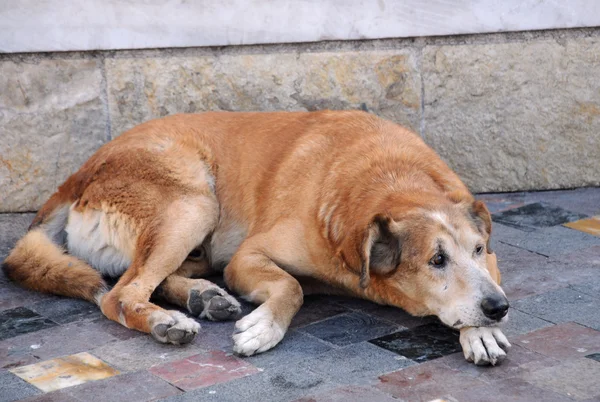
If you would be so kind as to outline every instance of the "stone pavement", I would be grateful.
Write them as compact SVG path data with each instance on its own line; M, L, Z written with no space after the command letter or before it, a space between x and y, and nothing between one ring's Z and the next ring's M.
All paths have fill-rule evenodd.
M428 401L438 398L454 401L600 401L600 216L600 188L562 191L481 195L494 215L493 243L503 275L503 284L512 306L506 333L513 345L506 360L498 367L478 367L463 361L457 333L440 325L434 318L413 318L399 310L357 300L333 297L308 297L284 341L275 349L254 357L240 358L231 354L233 322L218 323L202 322L202 330L195 342L184 347L159 345L148 336L129 330L104 318L97 308L85 302L34 293L19 289L0 275L0 402L24 399L35 401L142 401L164 399L175 401L394 401ZM0 214L0 259L4 258L18 237L22 235L34 214ZM246 313L253 307L244 304Z

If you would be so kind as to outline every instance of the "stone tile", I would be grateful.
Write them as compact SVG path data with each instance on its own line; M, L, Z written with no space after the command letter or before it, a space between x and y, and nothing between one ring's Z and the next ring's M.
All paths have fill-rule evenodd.
M493 214L493 220L504 225L527 231L532 231L536 229L555 226L562 224L579 220L588 216L573 212L545 203L532 203L521 207L504 211L499 213Z
M370 387L346 386L324 392L317 395L307 396L296 400L295 402L339 402L358 401L381 402L393 402L398 400L377 390L377 389Z
M553 323L512 308L509 311L509 317L508 322L503 325L502 328L503 333L510 339L519 335L522 335L536 330L554 325Z
M105 63L108 85L108 96L113 137L130 128L149 119L175 113L224 110L247 111L340 109L358 109L363 107L379 115L418 130L420 121L421 78L417 68L418 56L416 51L405 48L389 50L365 50L350 52L292 52L233 54L189 54L182 56L107 59Z
M594 216L594 217L583 219L577 221L566 223L563 225L572 229L581 231L595 236L600 237L600 216Z
M56 323L24 307L18 307L16 308L0 312L0 341L17 336L56 326Z
M41 393L41 391L32 385L26 382L17 376L9 372L0 372L0 389L2 390L0 393L0 401L5 402L10 402L24 399Z
M572 401L572 399L547 389L543 389L535 386L519 378L511 378L489 384L473 387L460 387L452 391L452 395L460 402L504 402L508 401L521 402L539 401L550 402L563 402Z
M589 359L575 359L564 361L559 365L542 369L528 373L523 378L528 382L535 385L540 388L547 389L574 399L583 399L600 398L600 363Z
M596 94L591 90L600 79L600 70L595 70L599 63L590 56L600 51L600 44L595 37L558 43L554 40L428 45L424 47L421 61L424 90L423 109L424 124L422 136L475 192L500 191L513 191L525 188L562 188L599 185L597 156L600 152L600 121L591 111L597 102Z
M274 348L268 351L252 356L244 358L244 360L259 368L263 368L276 367L284 364L288 365L307 358L318 358L319 355L332 349L329 345L318 339L308 335L291 330L287 332L283 340Z
M135 371L144 370L154 366L159 365L178 360L191 356L196 355L206 350L199 347L194 344L183 345L179 346L175 345L158 343L149 335L147 335L123 341L115 342L89 350L89 352L105 361L112 366L122 371Z
M53 359L26 366L16 368L9 371L45 392L48 392L80 384L87 382L107 378L120 373L102 361L88 353L84 352L77 354Z
M47 318L48 318L55 322L62 324L76 321L97 319L103 316L99 308L95 305L87 301L69 298L58 298L58 299L47 301L43 301L27 306L32 310Z
M462 352L457 353L441 358L435 361L453 370L458 370L483 382L492 383L502 380L515 377L522 377L531 372L544 368L554 366L560 364L560 361L538 353L529 350L517 344L512 346L507 352L507 357L500 363L495 366L478 366L466 360Z
M5 213L7 214L0 213L0 262L4 260L17 241L25 234L35 215L32 213ZM0 283L7 283L8 279L4 277L4 273L0 269Z
M348 309L336 303L332 302L328 297L318 296L305 296L303 306L293 319L290 327L293 328L300 327L332 317L336 315L348 312Z
M0 359L4 368L17 367L26 364L59 356L68 355L90 350L90 349L118 341L120 337L111 335L111 331L105 331L106 324L97 322L75 322L8 339L0 342Z
M600 353L595 353L591 354L584 357L589 358L598 362L600 362Z
M201 328L197 336L191 345L204 350L212 349L210 350L218 349L227 351L231 351L233 347L232 335L234 331L235 321L227 321L213 322L202 320L200 322Z
M545 256L553 257L600 245L600 238L575 230L560 226L556 226L537 230L533 232L517 236L504 242L512 245L541 254Z
M298 366L301 371L309 370L322 376L331 379L335 382L343 384L351 384L353 385L372 382L378 376L385 373L407 367L415 364L415 362L390 352L366 342L348 346L319 355L318 358L308 358Z
M248 362L226 353L222 351L212 351L188 357L184 359L156 366L150 369L151 373L186 391L209 386L229 381L258 373L258 369Z
M594 298L585 294L569 288L559 289L512 302L512 306L519 310L550 322L557 323L573 321L600 330L600 311L597 309L600 304L600 299Z
M557 359L565 359L582 357L592 353L596 353L600 352L600 332L574 323L564 323L552 327L544 328L512 340L512 344L517 344L535 352Z
M597 297L600 295L600 277L595 277L597 278L592 278L587 280L586 282L574 284L570 286L573 290L586 294L590 296Z
M394 332L398 330L398 326L378 319L363 313L357 312L353 312L334 317L302 328L301 331L339 346L344 346L375 338Z
M385 306L369 301L356 298L340 297L333 299L337 305L338 304L350 310L362 312L382 318L385 320L398 325L404 328L410 328L432 322L437 322L437 318L433 316L421 317L416 317L409 314L403 310L395 307Z
M544 191L523 193L524 197L527 202L545 202L569 210L591 216L600 214L600 187L592 187L588 188L581 188L570 190Z
M116 375L110 378L89 382L50 393L45 395L56 401L72 400L79 401L85 401L90 400L90 395L103 400L101 401L120 402L142 402L160 399L181 394L180 390L157 377L147 372L140 372Z
M484 201L489 211L493 214L520 207L524 205L525 193L489 193L487 194L477 194L475 198Z
M0 125L0 161L0 186L3 190L0 196L0 211L28 211L37 210L66 178L80 167L108 138L107 109L102 99L103 91L101 60L96 58L41 58L31 63L24 63L6 59L0 62L0 107L2 114Z
M409 401L431 401L438 398L445 399L452 396L455 391L463 389L471 389L478 386L484 385L485 383L471 376L456 369L452 369L440 363L438 359L384 375L379 378L380 382L376 387L380 390L391 395L396 398Z
M24 307L42 301L52 301L59 298L56 296L28 290L20 287L12 282L9 282L8 278L3 278L7 282L3 282L1 277L3 274L0 269L0 285L3 289L0 293L0 312L18 307ZM0 258L1 263L2 258Z
M298 365L276 367L274 370L266 370L260 373L210 387L194 390L167 400L172 401L233 401L237 402L241 400L254 401L266 401L273 402L294 400L307 395L319 393L337 386L326 378L309 371L300 369Z
M380 347L398 354L419 363L438 358L462 350L459 341L459 333L449 328L437 323L431 323L407 330L401 331L372 340L370 342Z

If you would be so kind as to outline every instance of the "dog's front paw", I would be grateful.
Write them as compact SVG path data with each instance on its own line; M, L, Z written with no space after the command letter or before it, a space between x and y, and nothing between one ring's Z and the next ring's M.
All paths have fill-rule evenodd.
M190 343L196 336L201 326L194 320L177 311L159 311L152 312L150 319L151 334L156 340L162 343L169 343L177 345Z
M234 343L233 350L235 353L246 356L250 356L254 354L263 352L270 349L279 343L284 336L286 330L273 319L273 314L267 306L262 305L245 317L236 322L233 338Z
M499 328L491 327L468 327L460 330L460 341L464 355L467 361L473 362L477 365L495 365L503 360L506 356L506 350L512 346Z

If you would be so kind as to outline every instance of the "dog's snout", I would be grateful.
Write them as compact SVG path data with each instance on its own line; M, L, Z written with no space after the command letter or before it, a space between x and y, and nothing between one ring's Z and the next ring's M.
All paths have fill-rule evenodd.
M489 318L494 320L499 321L507 314L509 308L509 304L507 298L502 295L496 295L490 296L484 298L481 303L481 308L485 316Z

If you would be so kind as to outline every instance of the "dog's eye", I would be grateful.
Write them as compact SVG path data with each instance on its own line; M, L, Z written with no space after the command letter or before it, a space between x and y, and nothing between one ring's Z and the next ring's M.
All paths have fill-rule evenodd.
M193 250L189 253L188 258L195 259L197 259L202 258L204 253L202 248L198 248Z
M475 249L475 253L476 255L480 255L483 251L484 247L483 245L477 245Z
M443 253L438 253L430 260L430 264L437 268L442 268L445 266L446 262L446 257Z

